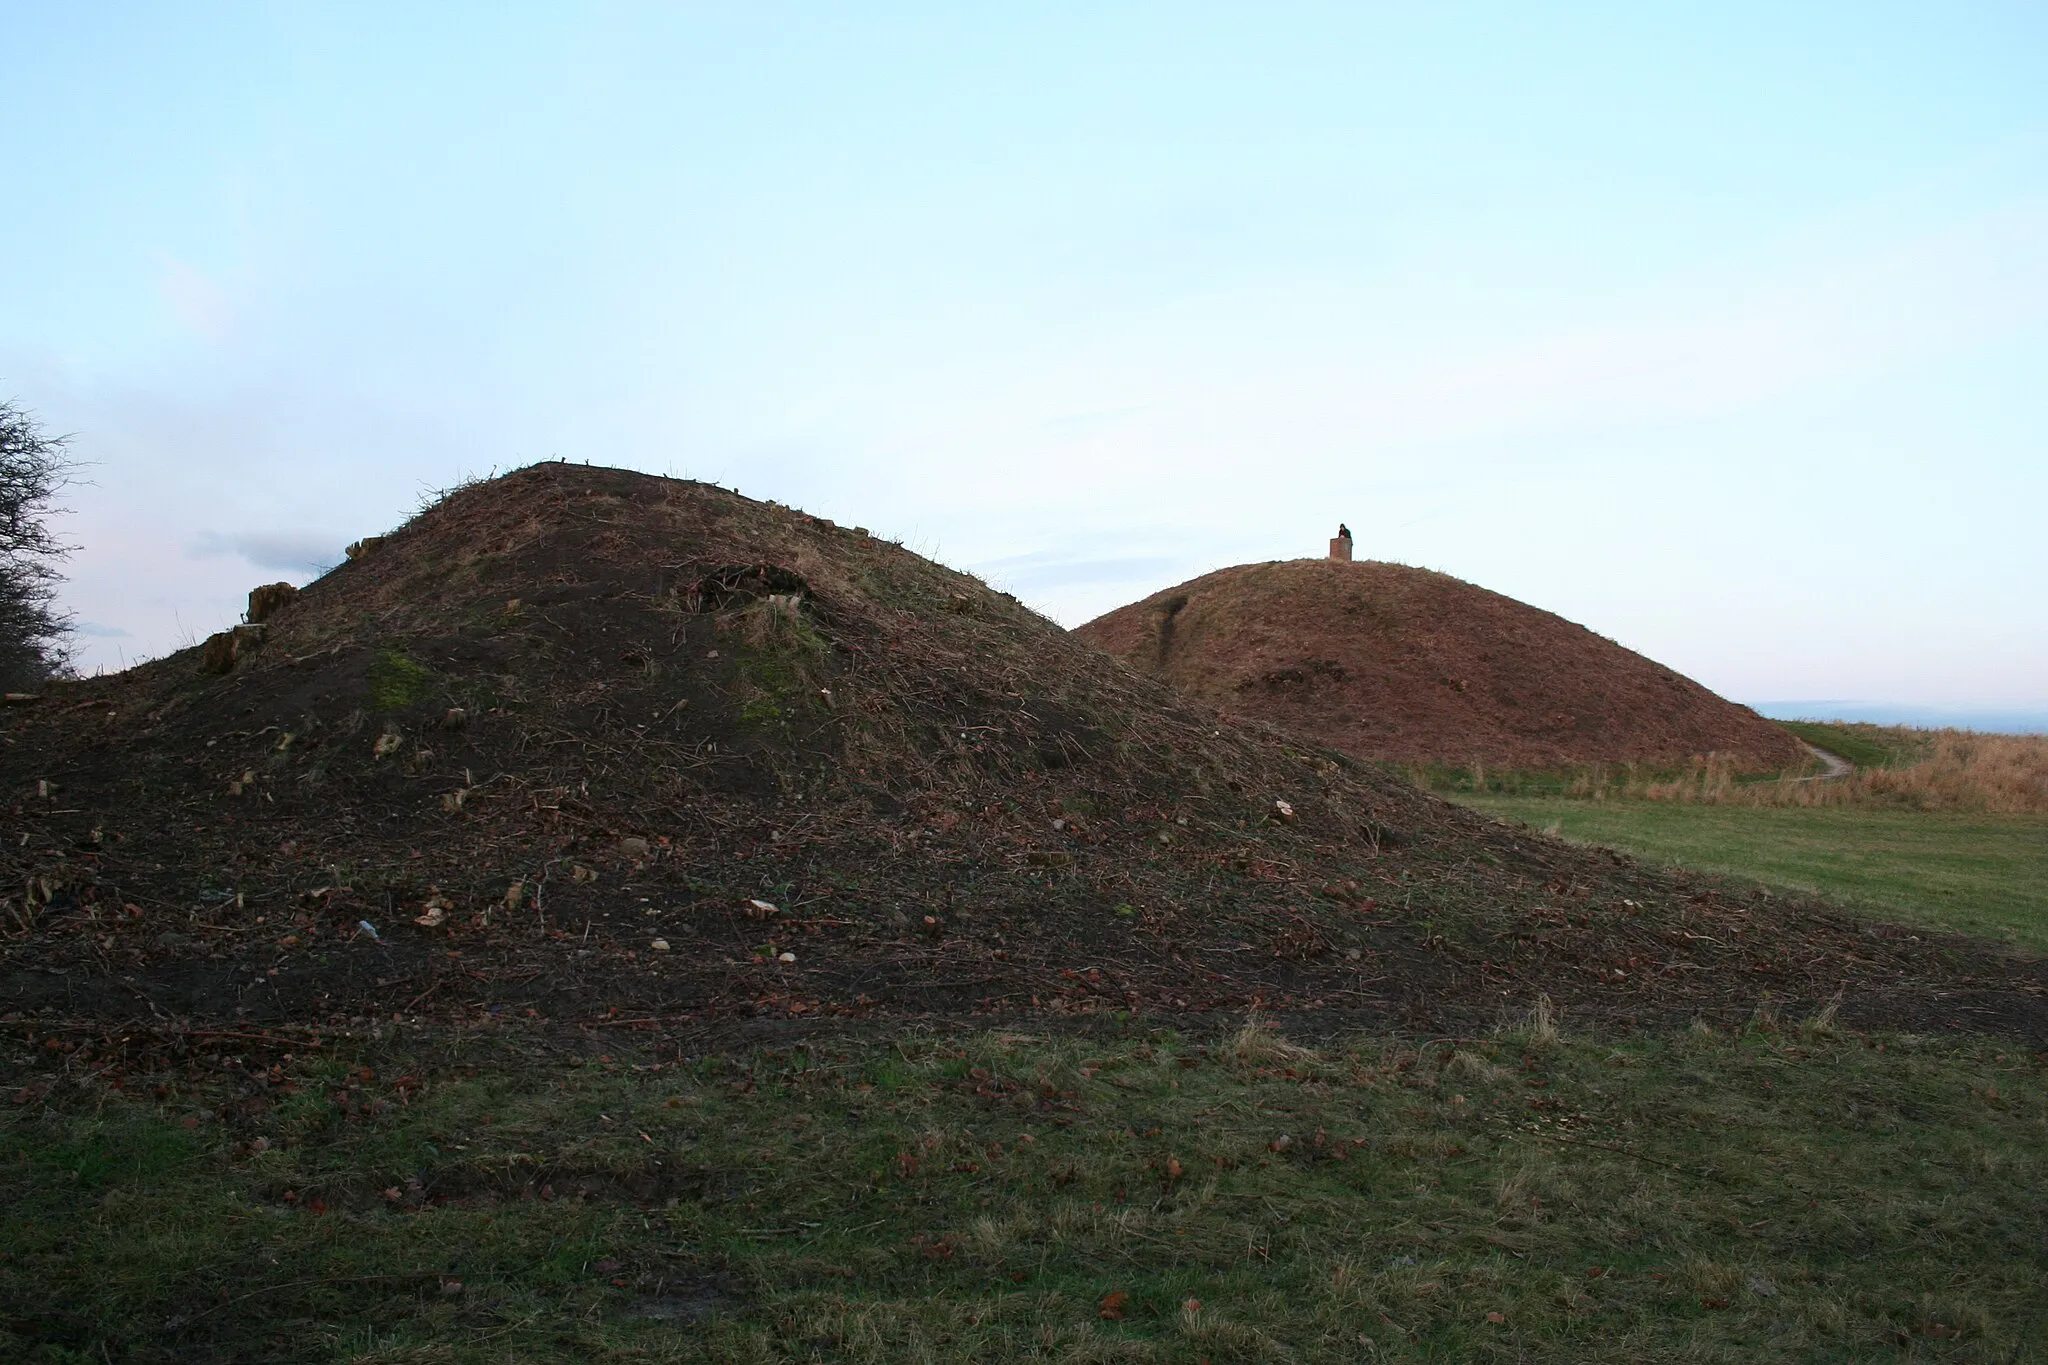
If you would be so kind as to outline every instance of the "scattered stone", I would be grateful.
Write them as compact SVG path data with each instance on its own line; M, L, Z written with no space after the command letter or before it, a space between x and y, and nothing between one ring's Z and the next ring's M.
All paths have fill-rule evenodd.
M619 840L617 847L622 856L638 860L647 858L652 850L648 839L636 836L629 836Z

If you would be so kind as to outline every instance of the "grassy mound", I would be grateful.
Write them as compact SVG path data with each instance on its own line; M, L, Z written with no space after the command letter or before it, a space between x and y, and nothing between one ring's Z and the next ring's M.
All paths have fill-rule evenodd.
M1486 767L1551 768L1594 763L1669 763L1719 753L1746 770L1777 770L1800 763L1805 754L1782 729L1682 676L1560 617L1442 574L1391 563L1299 560L1223 569L1119 609L1077 629L1081 637L1233 713L1269 719L1359 757L1408 763L1477 763Z

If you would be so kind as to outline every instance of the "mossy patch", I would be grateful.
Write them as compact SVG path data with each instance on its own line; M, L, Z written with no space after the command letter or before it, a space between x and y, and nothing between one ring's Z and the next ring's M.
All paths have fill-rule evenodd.
M754 602L720 625L738 638L740 657L736 677L742 722L753 728L778 728L793 716L820 706L830 661L831 645L804 617L800 603L789 597L776 596Z
M397 651L385 650L374 657L366 674L373 706L377 711L400 711L415 705L426 698L433 676L427 667Z

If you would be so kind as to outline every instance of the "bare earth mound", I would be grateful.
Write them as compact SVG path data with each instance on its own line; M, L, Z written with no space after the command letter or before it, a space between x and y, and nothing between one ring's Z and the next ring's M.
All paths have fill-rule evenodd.
M1668 763L1719 752L1752 769L1779 769L1800 761L1804 752L1786 732L1691 680L1553 614L1433 571L1386 563L1297 560L1236 567L1212 573L1112 612L1077 629L1076 635L1228 712L1271 720L1357 757L1404 762L1482 763L1490 767L1552 767L1605 762Z
M0 1006L5 1025L85 1063L125 1048L252 1045L397 1019L435 1027L648 1027L714 1019L1195 1013L1263 1004L1420 1028L1483 1026L1547 993L1580 1021L1746 1017L1763 997L1812 1009L1849 987L1844 1014L1872 1021L2044 1032L2041 968L1968 941L1929 943L1813 908L1663 875L1488 821L1425 796L1370 766L1210 716L980 583L858 532L702 484L557 463L460 490L266 615L234 648L195 649L110 677L70 681L0 713Z

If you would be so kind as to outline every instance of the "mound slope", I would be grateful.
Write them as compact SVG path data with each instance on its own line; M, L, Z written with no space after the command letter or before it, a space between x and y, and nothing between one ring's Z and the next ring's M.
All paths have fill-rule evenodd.
M1076 635L1228 712L1268 719L1358 757L1391 761L1547 767L1604 762L1671 762L1718 752L1754 769L1785 768L1804 754L1786 732L1689 679L1560 617L1440 573L1390 563L1296 560L1227 568L1153 595L1079 627Z
M1968 943L1928 946L1823 912L1646 872L1622 860L1481 820L1345 758L1255 726L1226 725L980 583L861 533L702 484L555 463L461 489L273 611L220 675L221 651L190 650L111 677L72 681L0 714L1 1008L10 1027L103 1049L195 1034L257 1040L395 1018L449 1026L623 1026L746 1016L1074 1015L1267 1007L1332 1010L1418 1027L1488 1022L1546 992L1583 1019L1747 1015L1762 994L1814 1005L1853 985L1847 1013L2041 1029L2037 972Z

